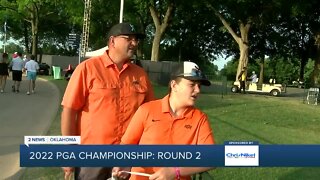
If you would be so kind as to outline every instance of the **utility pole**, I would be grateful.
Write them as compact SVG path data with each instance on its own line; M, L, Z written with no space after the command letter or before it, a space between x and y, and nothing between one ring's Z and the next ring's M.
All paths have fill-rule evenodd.
M121 0L120 11L120 16L119 23L122 23L123 21L123 12L124 4L124 0Z
M85 55L88 49L88 44L90 28L90 23L91 5L91 0L83 0L84 2L84 13L83 28L83 32L81 36L80 47L79 60L79 64L81 58L85 57ZM124 4L124 0L121 0L120 13L120 17L119 22L122 23L123 21L123 14Z

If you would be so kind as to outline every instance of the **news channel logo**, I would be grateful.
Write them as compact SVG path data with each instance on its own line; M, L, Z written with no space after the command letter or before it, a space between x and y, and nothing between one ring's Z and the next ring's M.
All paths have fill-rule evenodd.
M225 145L225 166L259 166L259 146L257 145Z

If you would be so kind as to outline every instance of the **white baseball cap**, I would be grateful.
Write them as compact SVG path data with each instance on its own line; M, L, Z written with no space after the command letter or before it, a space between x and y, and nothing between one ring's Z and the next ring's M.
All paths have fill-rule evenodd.
M184 61L182 67L178 68L178 70L174 73L173 78L180 77L182 77L189 80L194 81L200 81L202 85L209 86L211 85L211 83L201 71L199 68L199 66L193 62L185 61Z

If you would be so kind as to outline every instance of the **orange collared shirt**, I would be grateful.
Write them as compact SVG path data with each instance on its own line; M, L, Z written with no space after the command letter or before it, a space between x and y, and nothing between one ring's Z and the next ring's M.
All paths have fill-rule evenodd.
M188 108L181 117L175 118L171 116L169 104L169 94L162 99L149 102L142 105L137 111L133 117L124 135L121 140L121 144L142 144L146 145L151 144L165 144L188 145L210 144L214 144L213 134L207 115L200 111L200 110L193 107ZM154 167L133 167L131 171L138 172L142 172L152 174L160 168ZM131 179L144 179L143 177L131 175ZM184 177L181 179L190 179L190 177Z
M119 144L122 136L124 133L133 115L140 105L154 99L153 89L145 71L140 67L129 62L124 64L122 69L120 72L106 52L103 55L91 58L79 64L73 73L67 87L61 104L65 107L68 107L79 111L78 118L81 121L79 129L81 134L81 144Z

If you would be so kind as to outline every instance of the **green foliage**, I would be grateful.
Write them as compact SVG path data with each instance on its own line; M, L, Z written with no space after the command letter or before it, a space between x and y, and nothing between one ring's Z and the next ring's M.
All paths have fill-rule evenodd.
M311 80L312 82L311 78L313 74L314 62L315 61L313 61L310 59L309 59L306 65L305 70L305 77L304 81L305 79L305 84L308 86L312 85L311 84Z
M21 39L20 43L24 45L26 51L30 53L32 48L34 48L33 53L38 47L32 47L32 46L32 42L36 42L37 46L43 46L44 43L57 44L63 43L66 41L65 38L70 31L70 27L68 24L69 15L68 17L64 1L60 1L58 0L54 1L42 0L21 0L9 1L1 0L5 5L5 11L0 11L1 13L5 13L7 18L7 25L8 29L7 34L15 39ZM54 42L50 42L50 39L54 39ZM36 35L37 39L31 35Z
M237 71L238 61L234 60L232 60L228 62L221 71L221 75L226 76L228 80L234 81L235 79L236 73Z
M290 83L294 80L297 80L299 77L299 66L298 66L295 64L300 62L299 61L298 59L288 59L286 60L280 57L281 58L277 58L267 59L265 63L265 78L263 78L267 81L271 78L275 78L277 83Z
M12 42L8 44L6 44L6 51L9 55L14 53L15 52L19 52L17 51L23 52L23 47L20 46ZM3 47L2 48L1 46L0 51L3 52ZM11 56L8 57L11 58Z
M309 59L307 63L305 69L305 73L304 71L305 75L304 78L306 86L306 88L307 88L311 87L314 73L314 65L315 61L311 59ZM320 84L320 74L317 79L318 79L318 82L315 84Z
M299 77L299 73L300 67L296 64L299 64L299 60L295 58L291 59L285 59L281 57L277 57L273 58L268 58L265 60L264 69L264 83L268 83L269 79L271 78L275 78L277 83L282 83L289 84L293 81L298 79ZM235 78L237 67L238 61L232 60L234 61L229 61L221 71L221 74L228 77L226 78L229 80L234 80ZM258 64L256 63L250 63L247 69L248 76L250 76L252 71L255 71L258 76L259 76L260 68Z

